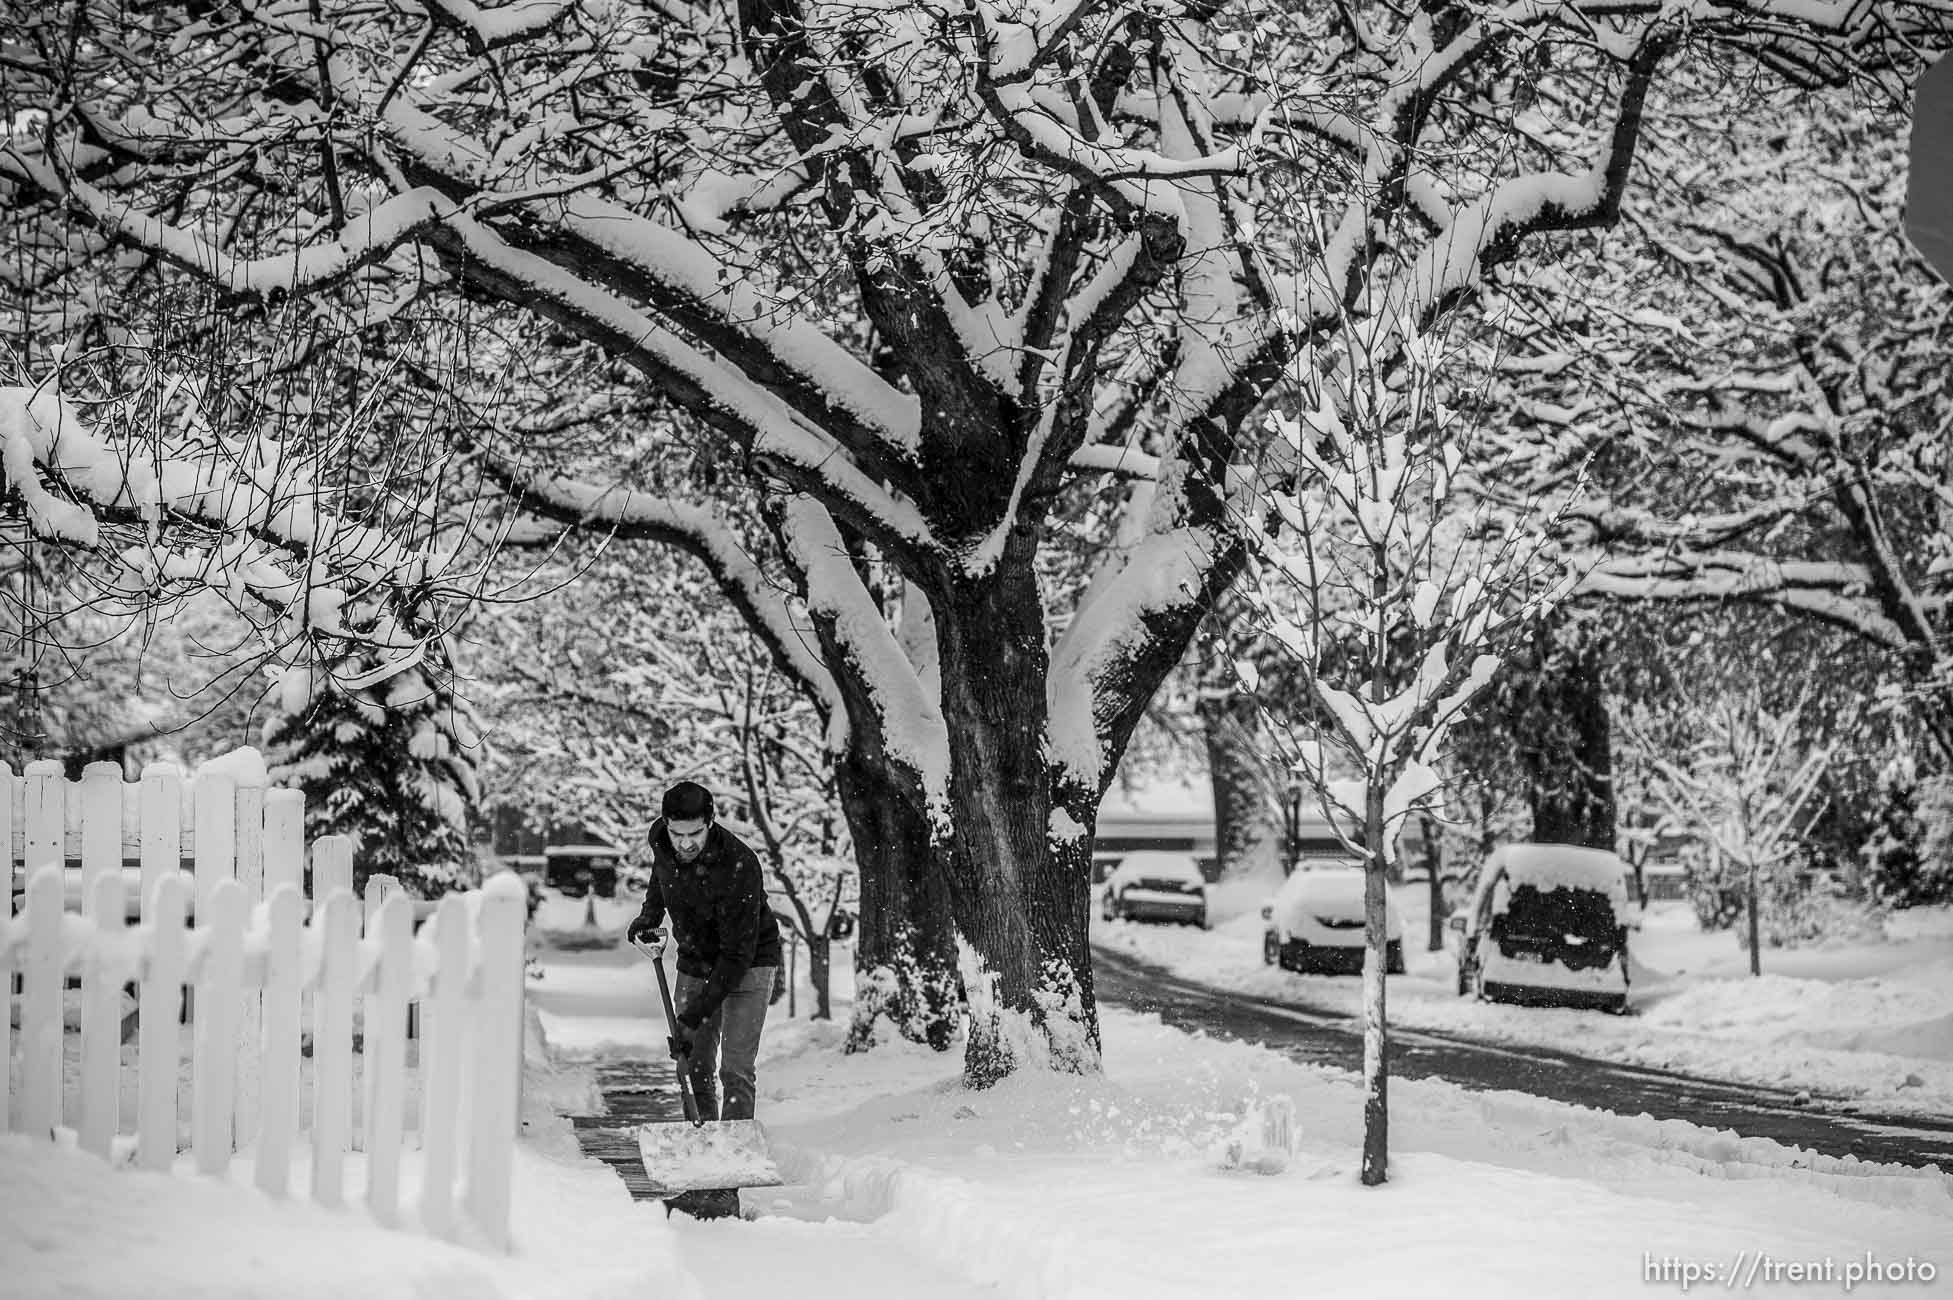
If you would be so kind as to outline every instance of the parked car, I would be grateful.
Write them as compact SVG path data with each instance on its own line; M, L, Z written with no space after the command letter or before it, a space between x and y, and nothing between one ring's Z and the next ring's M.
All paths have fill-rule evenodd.
M623 854L617 848L604 844L550 845L543 850L546 860L544 879L546 885L569 897L583 897L592 893L604 898L614 898Z
M1625 864L1613 852L1560 844L1510 844L1497 847L1486 861L1468 908L1448 918L1446 934L1457 960L1458 994L1475 994L1480 999L1549 1005L1594 1007L1617 1013L1627 1010L1629 994L1628 936L1631 925Z
M1361 974L1365 949L1364 869L1352 866L1326 866L1297 870L1287 878L1273 900L1261 910L1264 920L1264 962L1293 971L1332 974ZM1386 901L1386 974L1404 974L1403 919L1393 902Z
M1211 928L1207 882L1194 856L1186 853L1157 850L1139 850L1127 854L1105 880L1101 896L1101 914L1105 919L1172 920Z

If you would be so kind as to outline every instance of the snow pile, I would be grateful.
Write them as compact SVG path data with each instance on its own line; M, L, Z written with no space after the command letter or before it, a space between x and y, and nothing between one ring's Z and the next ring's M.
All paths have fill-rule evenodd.
M256 747L244 746L207 759L196 767L194 776L227 776L241 787L266 787L269 783L267 764L262 753Z
M1629 914L1626 880L1627 865L1612 852L1559 844L1510 843L1500 846L1488 861L1482 875L1481 891L1493 884L1499 866L1504 866L1510 888L1528 884L1545 893L1557 888L1593 890L1607 894L1619 918Z
M1106 1078L1019 1077L980 1095L953 1086L954 1061L938 1061L933 1081L916 1056L834 1058L811 1049L771 1063L770 1128L790 1170L825 1213L875 1223L969 1282L1026 1298L1289 1294L1301 1251L1314 1294L1530 1295L1549 1276L1554 1294L1645 1296L1644 1255L1729 1259L1738 1245L1786 1259L1862 1255L1927 1258L1953 1227L1953 1196L1943 1175L1835 1159L1678 1123L1607 1115L1513 1094L1478 1095L1439 1082L1394 1084L1397 1147L1388 1186L1364 1190L1356 1181L1360 1096L1350 1075L1298 1065L1259 1047L1189 1038L1150 1018L1114 1012L1106 1017ZM1292 1150L1272 1174L1243 1157L1242 1130L1264 1132L1268 1110L1293 1108Z
M58 1296L65 1300L127 1300L133 1285L142 1295L203 1300L238 1298L420 1300L436 1294L500 1300L574 1295L599 1300L649 1295L696 1296L704 1292L679 1263L663 1211L635 1204L606 1166L552 1160L528 1144L518 1145L513 1204L516 1253L506 1256L434 1239L410 1228L385 1230L356 1207L328 1210L301 1198L272 1200L251 1186L250 1161L241 1159L224 1179L113 1168L91 1156L16 1135L0 1138L0 1191L10 1209L0 1220L0 1260L5 1260L5 1292L16 1300Z
M1912 1023L1836 1032L1827 1036L1829 1045L1846 1051L1869 1052L1953 1062L1953 1012L1930 1019Z

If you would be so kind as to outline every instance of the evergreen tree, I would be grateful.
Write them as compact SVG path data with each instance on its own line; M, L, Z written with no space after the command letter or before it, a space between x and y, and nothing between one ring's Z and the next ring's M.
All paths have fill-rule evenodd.
M288 669L280 709L265 726L264 741L272 782L306 790L306 837L339 834L354 839L354 889L362 893L370 875L393 875L416 897L433 897L479 883L468 833L468 816L480 799L476 768L481 755L480 731L468 705L456 696L450 674L424 662L370 683L351 671L357 663L338 663L334 672L314 674L303 668Z
M1862 850L1875 897L1897 908L1953 901L1953 781L1943 776L1920 777L1910 756L1900 756L1881 770L1873 829Z

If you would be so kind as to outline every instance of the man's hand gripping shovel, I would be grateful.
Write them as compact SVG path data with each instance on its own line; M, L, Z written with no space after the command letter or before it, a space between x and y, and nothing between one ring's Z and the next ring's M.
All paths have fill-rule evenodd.
M632 946L654 966L667 1024L673 1029L667 1040L674 1062L685 1118L645 1123L638 1128L639 1147L646 1175L659 1197L703 1189L717 1190L779 1185L784 1182L761 1125L754 1119L728 1120L703 1118L689 1082L690 1041L681 1034L661 960L662 942L654 947L632 940Z

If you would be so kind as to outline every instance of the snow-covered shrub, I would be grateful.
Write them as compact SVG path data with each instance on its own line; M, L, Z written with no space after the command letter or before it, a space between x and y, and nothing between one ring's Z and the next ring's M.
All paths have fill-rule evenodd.
M1877 907L1833 892L1822 875L1816 878L1786 871L1759 881L1759 919L1762 944L1769 948L1794 948L1827 941L1874 942L1883 936L1882 918ZM1747 945L1747 926L1739 928L1739 939Z
M1687 895L1700 925L1705 930L1724 930L1734 925L1743 914L1745 903L1745 882L1743 873L1727 858L1713 855L1698 841L1682 845L1678 855L1684 874Z

